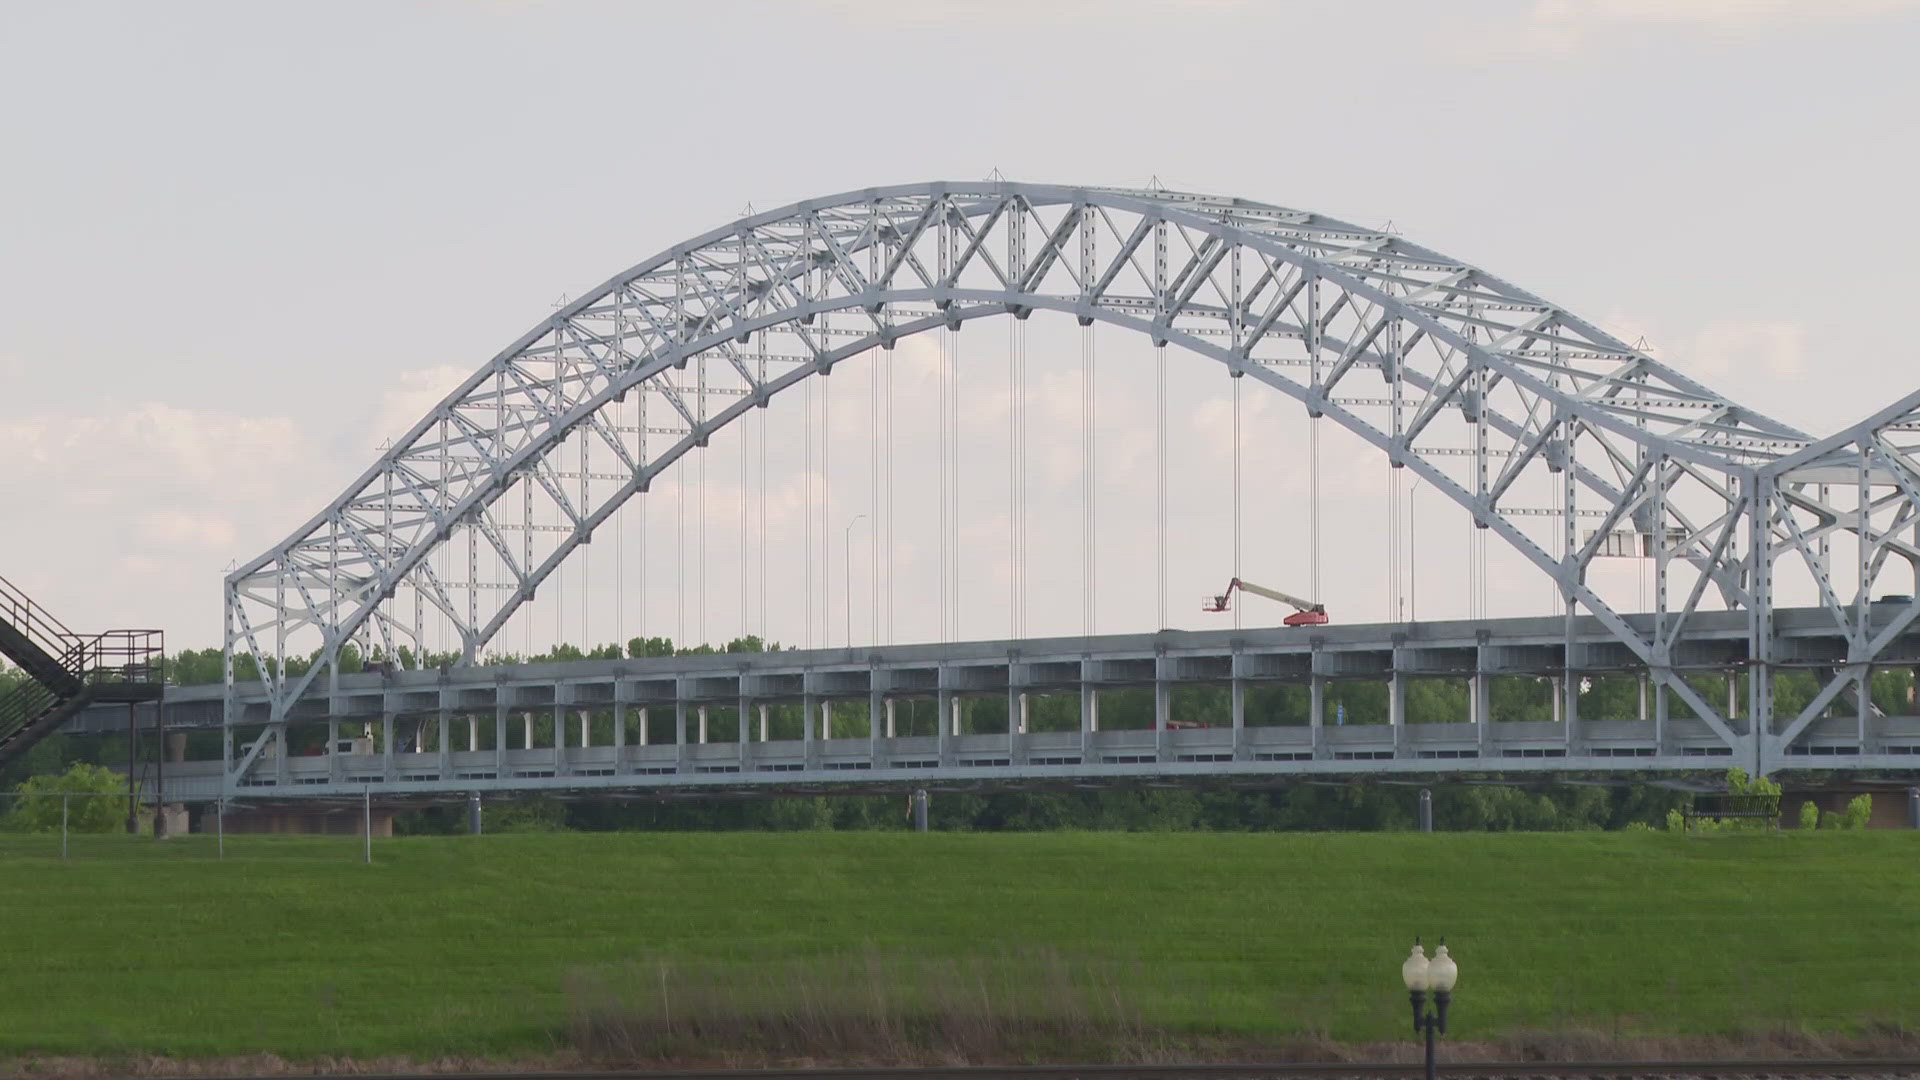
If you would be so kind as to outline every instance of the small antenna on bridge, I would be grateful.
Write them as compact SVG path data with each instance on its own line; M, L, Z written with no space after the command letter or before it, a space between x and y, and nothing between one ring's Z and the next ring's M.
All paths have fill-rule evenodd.
M565 307L570 301L568 294L562 293L558 300L554 302L552 306L557 310Z
M1170 190L1162 181L1158 174L1152 174L1149 179L1148 186L1149 190L1165 192Z
M741 217L751 217L755 212L754 206L752 202L748 200L740 214Z
M1633 347L1637 352L1650 353L1654 348L1644 335L1640 335L1636 340Z
M1002 183L1006 182L1006 178L998 168L994 166L990 171L986 179L989 181Z

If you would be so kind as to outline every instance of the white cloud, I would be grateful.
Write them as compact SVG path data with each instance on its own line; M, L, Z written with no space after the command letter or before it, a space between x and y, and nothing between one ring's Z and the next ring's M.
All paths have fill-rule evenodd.
M315 492L326 487L326 467L303 429L292 420L144 403L116 411L84 415L44 415L0 421L0 457L13 466L0 475L0 504L29 509L0 534L0 564L13 568L23 586L61 611L63 619L77 628L141 624L165 627L183 645L201 646L218 641L220 572L231 561L252 555L311 512Z
M1800 378L1805 372L1805 328L1799 324L1779 321L1710 323L1695 333L1679 351L1677 358L1702 379L1723 387L1737 385L1757 377L1771 381Z
M1653 322L1631 314L1611 312L1597 322L1611 334L1740 403L1743 388L1759 384L1775 384L1804 377L1807 367L1807 329L1803 324L1779 320L1723 320L1706 323L1688 331L1670 332Z
M397 384L383 390L373 426L373 442L398 440L466 378L473 373L473 369L446 365L399 373Z
M190 410L159 403L143 403L111 415L34 417L0 423L0 457L30 465L6 483L31 487L52 504L96 504L126 496L155 496L218 491L246 496L260 496L280 486L283 470L298 469L310 460L301 432L291 419Z
M236 538L236 530L231 520L222 517L173 509L144 512L138 519L140 534L163 543L179 547L215 549L224 552L230 550Z

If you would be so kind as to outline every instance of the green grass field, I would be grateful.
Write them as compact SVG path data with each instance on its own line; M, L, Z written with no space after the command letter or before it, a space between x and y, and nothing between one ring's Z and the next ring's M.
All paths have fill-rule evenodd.
M1661 834L937 834L884 833L516 835L379 840L374 866L359 865L355 838L230 838L224 862L207 847L95 838L64 863L47 837L0 837L0 1058L34 1054L529 1056L564 1049L569 977L636 959L742 960L848 954L1001 958L1043 952L1124 963L1144 974L1143 1000L1158 1025L1263 1040L1305 1034L1352 1040L1403 1038L1408 1008L1396 972L1413 934L1447 934L1462 969L1452 1030L1457 1038L1574 1026L1695 1035L1777 1023L1824 1031L1920 1021L1911 979L1920 946L1920 834L1882 832L1682 838Z

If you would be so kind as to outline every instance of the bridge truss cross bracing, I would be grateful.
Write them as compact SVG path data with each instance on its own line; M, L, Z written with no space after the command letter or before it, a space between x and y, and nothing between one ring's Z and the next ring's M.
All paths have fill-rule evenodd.
M350 642L421 655L428 615L452 626L468 664L621 505L725 427L804 380L917 333L1042 311L1120 327L1214 360L1343 427L1456 503L1556 584L1568 629L1585 617L1645 670L1657 701L1675 700L1743 763L1767 772L1839 701L1858 700L1920 609L1872 603L1883 577L1907 589L1920 554L1920 477L1913 456L1920 393L1819 440L1729 401L1564 310L1475 268L1381 231L1245 200L1179 193L989 182L928 184L859 191L748 217L654 256L562 308L475 372L318 516L226 579L227 724L243 720L236 662L261 674L265 727L225 765L225 784L242 786L308 704L339 697L339 651ZM1822 662L1820 692L1791 715L1774 715L1774 679L1791 658L1779 656L1774 603L1782 570L1803 576L1844 649ZM1745 704L1709 700L1675 661L1715 603L1744 622ZM1594 559L1621 553L1652 562L1654 611L1629 619L1588 584Z

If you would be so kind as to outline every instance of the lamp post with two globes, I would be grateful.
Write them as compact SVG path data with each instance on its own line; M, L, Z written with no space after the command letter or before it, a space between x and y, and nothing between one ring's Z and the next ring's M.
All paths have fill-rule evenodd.
M1425 1074L1428 1080L1435 1080L1437 1072L1436 1057L1436 1036L1445 1032L1447 1015L1458 972L1457 964L1450 955L1443 936L1431 960L1427 957L1417 937L1410 955L1402 966L1402 977L1412 1003L1414 1030L1425 1035ZM1426 1008L1431 997L1432 1009Z

